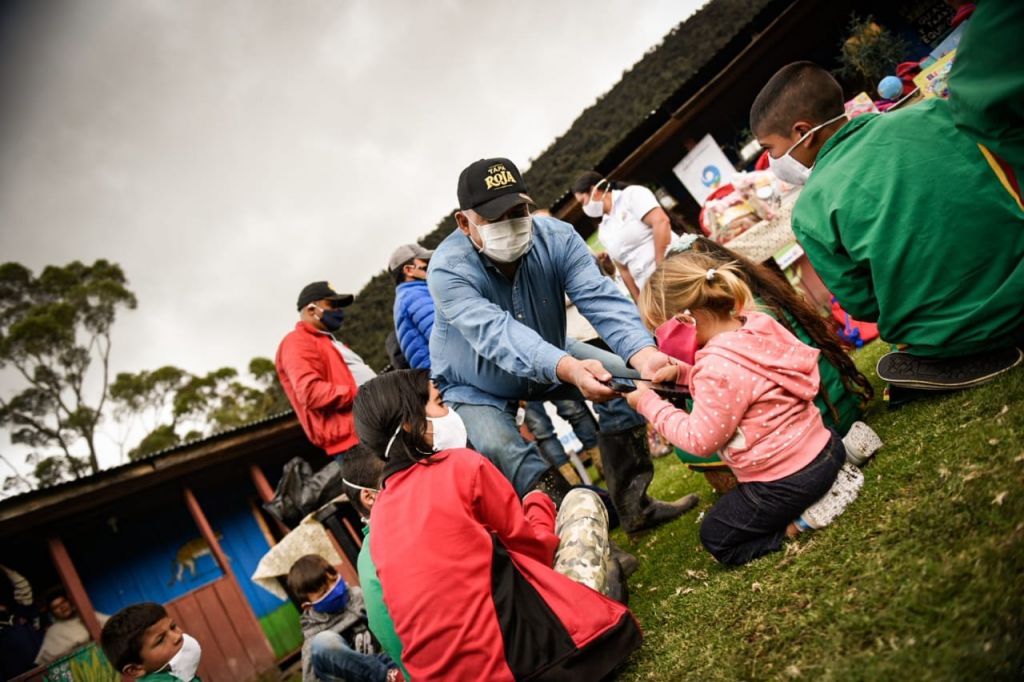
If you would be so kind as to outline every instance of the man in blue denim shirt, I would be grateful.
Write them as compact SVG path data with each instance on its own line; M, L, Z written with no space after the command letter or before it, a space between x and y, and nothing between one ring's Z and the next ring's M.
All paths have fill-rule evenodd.
M538 487L559 502L568 488L567 483L519 433L514 419L519 400L590 399L599 405L602 456L608 488L626 531L632 533L679 516L697 503L694 495L669 503L653 500L645 493L653 474L643 421L606 382L629 371L621 357L641 369L658 353L634 306L599 272L591 253L572 226L556 219L529 215L532 203L517 167L505 158L475 161L460 174L458 228L433 252L427 281L437 309L430 344L432 375L444 398L462 418L473 446L497 464L521 496ZM564 298L566 294L620 357L586 344L567 342Z

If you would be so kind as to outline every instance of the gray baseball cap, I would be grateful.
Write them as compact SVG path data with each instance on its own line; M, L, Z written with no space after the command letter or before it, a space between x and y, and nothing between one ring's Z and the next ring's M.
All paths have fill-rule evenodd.
M388 265L389 271L394 272L400 268L409 261L414 259L429 260L433 254L433 250L429 250L416 243L402 244L394 251L390 257Z

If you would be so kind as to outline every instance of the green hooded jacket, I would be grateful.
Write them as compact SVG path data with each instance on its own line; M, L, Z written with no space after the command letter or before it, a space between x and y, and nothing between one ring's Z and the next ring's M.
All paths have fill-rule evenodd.
M856 319L877 322L881 336L886 342L909 345L909 352L924 356L949 357L972 354L1017 343L1024 338L1024 212L992 171L977 144L954 127L947 101L934 99L883 115L864 114L843 125L823 146L793 212L792 228L816 271L847 312Z
M403 646L395 630L394 625L383 599L382 587L370 551L370 530L368 525L363 528L364 539L357 561L357 567L370 629L384 650L398 667L407 681L411 679L401 660Z

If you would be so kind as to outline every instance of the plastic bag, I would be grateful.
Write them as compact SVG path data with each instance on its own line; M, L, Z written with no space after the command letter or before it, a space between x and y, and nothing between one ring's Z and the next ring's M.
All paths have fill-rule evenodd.
M285 464L272 501L264 503L263 508L289 528L295 527L304 517L344 492L340 464L333 460L314 474L312 467L306 460L297 456Z

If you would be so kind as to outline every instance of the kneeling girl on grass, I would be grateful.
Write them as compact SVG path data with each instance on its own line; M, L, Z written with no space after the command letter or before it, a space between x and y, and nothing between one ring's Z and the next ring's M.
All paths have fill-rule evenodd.
M821 351L817 364L820 378L818 392L814 400L825 425L843 436L848 462L861 466L882 446L881 439L864 423L859 421L874 393L868 379L858 369L841 343L830 318L823 317L818 310L790 285L781 273L753 261L703 236L683 235L667 250L666 259L686 259L703 254L722 264L732 262L739 276L752 292L754 308L771 316L802 342ZM717 455L706 458L693 457L690 453L678 450L679 458L692 469L702 472L717 492L724 493L736 486L736 479Z
M841 439L825 425L814 401L819 389L818 350L805 345L771 317L754 309L751 291L741 278L736 265L699 254L688 254L688 258L666 259L650 279L641 296L641 311L647 325L655 331L666 363L652 376L655 381L672 381L688 387L694 401L691 413L674 407L644 385L626 398L670 442L700 457L720 453L740 484L720 499L707 514L701 528L701 543L723 564L739 565L781 548L784 539L810 526L802 516L818 519L837 515L856 494L863 480L858 469L844 465L846 454Z

